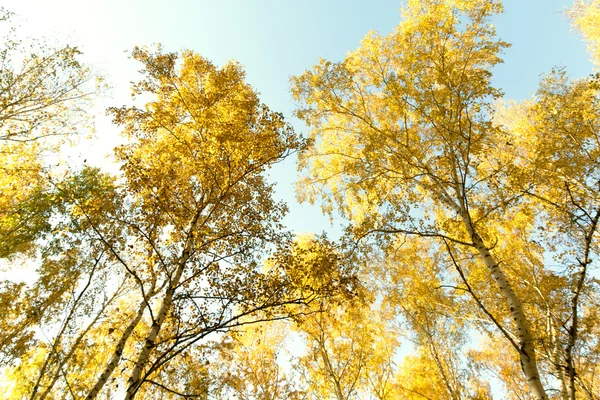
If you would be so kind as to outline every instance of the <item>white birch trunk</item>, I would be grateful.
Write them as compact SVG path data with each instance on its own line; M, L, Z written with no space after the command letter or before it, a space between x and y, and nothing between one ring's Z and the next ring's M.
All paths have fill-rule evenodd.
M127 382L127 391L124 400L133 400L142 382L140 382L143 368L146 366L151 352L154 347L162 326L171 307L175 291L180 281L187 262L192 252L194 239L193 232L200 216L199 210L191 221L184 248L180 258L175 272L170 281L158 313L147 336L143 347L137 359L133 369Z
M127 383L128 385L125 400L130 400L134 399L136 393L139 388L142 371L148 361L151 351L154 347L157 338L162 326L171 307L174 294L182 275L189 250L186 250L168 287L157 315L146 338L144 345L138 357Z
M532 337L528 321L525 315L519 299L508 281L506 276L488 249L479 235L474 231L468 216L464 216L464 221L473 243L491 274L501 292L508 304L512 318L517 328L517 335L520 347L519 355L522 369L526 376L528 385L535 397L539 400L548 400L548 396L540 380L537 364L533 337Z
M584 244L584 259L579 261L579 267L577 285L574 295L571 301L572 315L572 323L568 330L569 338L566 348L566 356L567 372L569 379L568 384L569 396L570 400L576 400L576 378L577 374L575 368L575 361L573 356L573 352L578 336L578 328L579 318L578 314L579 302L579 298L584 286L587 274L587 267L592 261L590 257L592 242L595 233L600 219L600 209L598 209L595 215L592 219L590 228L585 237Z
M141 319L146 306L146 301L142 301L139 309L134 319L130 323L122 334L111 359L98 379L94 386L85 398L85 400L91 400L95 399L118 365L121 359L125 345L135 328L137 326Z
M519 353L521 365L531 391L538 400L549 400L540 378L536 360L535 348L528 321L525 315L521 304L504 273L474 228L471 218L465 205L465 201L461 189L458 185L454 188L460 203L451 200L441 185L439 192L433 186L425 186L435 198L451 208L461 216L471 240L484 262L509 306L510 312L517 329L517 336L520 348ZM459 183L458 175L454 174L455 181Z

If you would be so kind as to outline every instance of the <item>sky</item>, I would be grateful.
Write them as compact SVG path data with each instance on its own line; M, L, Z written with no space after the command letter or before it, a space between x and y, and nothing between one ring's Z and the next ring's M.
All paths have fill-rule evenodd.
M299 133L306 134L306 127L292 116L294 107L289 88L290 77L301 73L316 63L320 57L339 62L349 50L354 50L369 31L374 30L384 35L389 33L399 24L401 0L170 0L3 0L1 5L17 14L21 27L19 33L35 37L53 37L60 43L68 43L79 47L92 67L105 77L112 89L98 104L97 137L73 150L72 160L108 167L110 161L106 157L117 142L119 129L113 126L102 111L105 106L119 106L130 103L130 82L136 80L139 65L127 58L127 51L138 45L161 43L166 51L193 50L220 66L234 58L245 67L248 82L260 93L262 101L273 110L283 112ZM582 77L593 71L582 42L561 13L572 1L550 0L509 0L504 2L506 12L493 20L499 37L513 44L504 54L505 63L494 68L493 84L503 89L507 99L524 100L535 92L541 74L549 72L554 66L564 66L572 78ZM272 170L271 179L277 183L277 196L288 203L290 212L286 220L287 226L297 232L327 232L330 237L338 236L343 221L322 216L318 206L300 205L295 201L294 184L297 177L295 159L290 158Z
M156 0L3 0L3 7L17 13L22 35L55 37L60 42L78 46L94 69L105 76L112 89L98 105L97 138L75 149L73 158L105 166L110 162L106 156L117 142L118 131L103 114L103 107L130 104L130 82L136 80L136 71L141 67L127 58L127 53L133 46L161 43L167 52L190 48L220 66L232 59L238 60L247 71L247 80L261 95L261 100L273 110L283 112L299 133L306 134L306 127L292 116L294 106L289 89L289 77L302 73L316 63L320 57L333 61L340 61L347 52L356 48L362 38L371 30L389 34L400 21L399 10L402 2L398 0L195 0L173 0L168 2ZM493 21L500 38L513 44L503 56L505 62L494 69L493 83L504 90L507 98L521 100L530 97L536 89L540 74L548 72L555 66L564 66L571 77L578 78L593 72L584 47L577 34L570 31L569 23L561 13L572 2L556 0L505 1L505 13ZM271 171L271 179L277 183L277 196L288 203L290 211L285 223L296 232L325 232L334 237L339 234L341 221L323 217L318 206L300 205L295 200L294 185L297 175L294 159L288 159Z

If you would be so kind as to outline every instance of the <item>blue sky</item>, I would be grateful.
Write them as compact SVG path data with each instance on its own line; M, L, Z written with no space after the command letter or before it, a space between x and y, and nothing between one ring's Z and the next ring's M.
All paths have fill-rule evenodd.
M24 32L35 36L50 35L79 46L96 69L105 75L113 88L111 98L106 100L106 105L122 105L129 101L129 82L135 79L135 71L140 67L126 58L125 51L135 46L161 42L167 50L191 49L220 65L233 58L243 64L247 72L247 79L261 94L262 100L274 110L283 112L302 134L306 128L291 117L294 106L289 91L289 77L304 71L322 57L334 61L341 60L346 52L357 47L361 38L372 29L384 34L389 33L399 22L400 0L361 1L357 0L174 0L169 2L156 0L116 0L94 1L60 0L46 1L24 0L4 0L4 7L19 14ZM505 1L505 13L494 21L500 38L514 44L505 54L505 63L494 69L494 84L505 91L506 97L518 100L529 97L535 90L540 75L557 65L565 66L572 77L580 77L592 72L583 43L570 30L568 22L560 13L572 2L555 0ZM287 220L289 226L298 231L330 231L334 237L340 222L336 221L333 228L316 207L298 205L294 199L293 186L296 176L295 161L290 159L272 172L272 179L278 183L277 193L290 204L291 213ZM99 140L77 149L77 157L91 159L100 164L107 162L101 155L110 151L116 140L117 130L102 116L97 123Z

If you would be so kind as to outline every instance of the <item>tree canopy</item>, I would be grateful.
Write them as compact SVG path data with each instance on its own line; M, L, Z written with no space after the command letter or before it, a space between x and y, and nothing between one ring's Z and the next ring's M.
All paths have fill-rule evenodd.
M600 392L600 283L598 275L600 204L600 77L597 73L575 80L560 65L541 76L535 96L519 102L507 100L492 76L509 44L498 37L492 20L504 10L500 0L409 0L402 6L399 26L387 36L372 32L340 61L323 60L290 80L296 116L307 125L307 135L297 134L282 114L264 104L236 60L218 66L194 51L167 52L159 45L133 48L129 55L142 66L129 104L106 110L122 134L113 154L120 171L85 165L64 165L54 162L93 123L90 108L100 82L74 46L53 47L40 40L28 47L11 30L0 56L0 257L8 277L0 283L0 394L9 399L299 399L473 399L597 399ZM289 207L279 199L269 172L277 163L298 156L298 199L320 205L326 215L343 220L346 228L339 239L317 232L294 234L283 223ZM566 14L586 42L593 62L598 63L600 2L578 0ZM13 277L27 266L36 270L28 282ZM9 25L11 14L3 9L0 23Z

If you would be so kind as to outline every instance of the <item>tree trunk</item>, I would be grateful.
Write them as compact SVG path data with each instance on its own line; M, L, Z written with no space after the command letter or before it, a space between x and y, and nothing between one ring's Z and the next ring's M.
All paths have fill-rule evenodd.
M469 216L465 216L464 221L468 232L474 245L497 284L501 292L508 304L512 318L516 326L520 349L519 353L522 370L525 374L531 391L538 400L548 400L548 396L542 384L540 379L537 365L533 338L529 327L529 323L524 313L521 303L508 281L506 276L488 249L479 235L473 229Z
M134 367L128 380L128 387L124 400L131 400L135 398L135 395L141 384L140 380L143 368L146 366L152 349L154 348L156 340L168 313L172 305L173 296L181 278L187 258L186 253L189 254L189 250L186 249L183 256L171 281L163 299L161 306L157 315L146 338L144 345L139 355Z
M94 400L104 385L108 380L120 362L124 348L129 338L141 319L147 303L146 299L142 301L142 302L134 319L130 323L122 334L111 359L100 376L92 389L85 398L85 400Z
M583 260L579 260L579 267L577 283L574 294L571 301L572 314L571 321L571 325L568 330L569 338L566 348L566 364L567 373L569 378L568 385L570 400L576 400L576 377L575 362L573 356L573 350L575 346L578 335L578 322L579 318L578 313L579 299L584 286L587 274L587 267L592 261L590 257L592 242L595 233L600 219L600 209L597 209L595 215L591 220L590 230L586 233L584 241L584 253Z
M133 400L142 382L140 381L143 369L147 363L151 352L154 347L160 331L168 313L171 308L174 295L181 278L187 262L192 253L194 238L193 232L199 219L201 210L198 209L190 224L184 247L175 272L170 281L158 313L147 336L143 347L140 353L133 369L127 383L128 386L124 400Z
M457 196L458 204L448 197L441 186L439 191L434 189L430 186L425 186L440 201L451 208L460 215L473 244L480 255L508 304L512 318L518 331L517 336L519 340L519 354L522 369L527 379L527 383L537 400L548 400L548 396L541 382L537 366L534 343L530 330L528 321L525 315L521 304L504 273L477 232L475 231L471 217L466 206L465 199L461 192L460 186L455 188ZM458 174L454 174L455 181L459 183Z
M560 400L569 400L570 397L567 391L566 378L564 368L562 365L560 353L561 349L561 345L559 337L556 330L556 324L552 316L549 307L547 311L548 330L553 348L551 353L552 363L555 369L555 373L559 384L559 396Z

